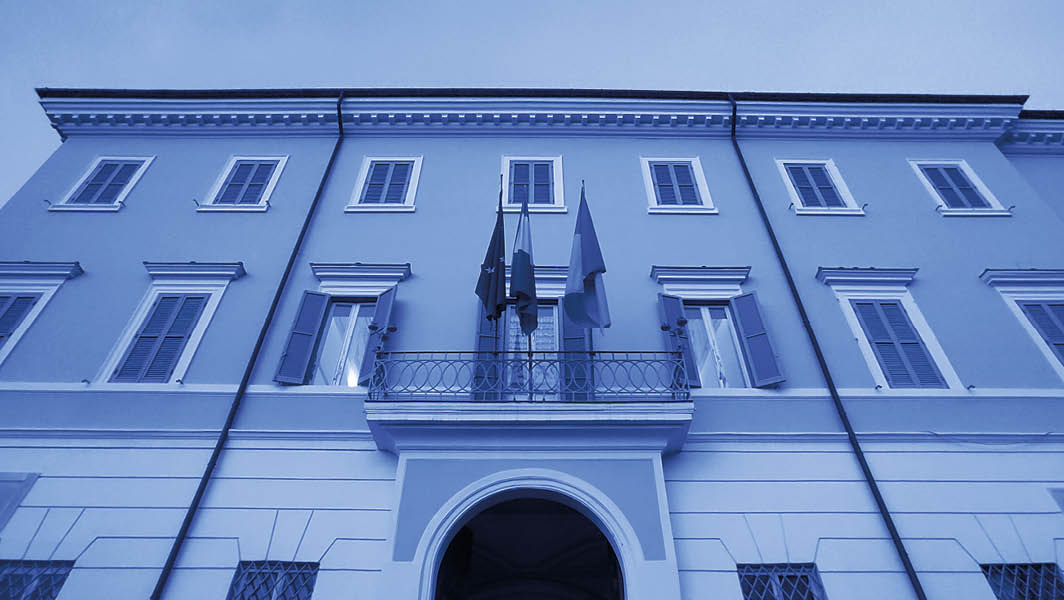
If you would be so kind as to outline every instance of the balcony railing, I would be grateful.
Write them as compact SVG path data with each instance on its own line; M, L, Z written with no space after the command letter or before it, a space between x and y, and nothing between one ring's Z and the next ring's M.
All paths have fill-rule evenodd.
M560 401L564 402L685 401L689 399L689 388L684 363L679 353L655 352L535 352L379 352L369 387L369 400L381 401L417 400L426 401Z

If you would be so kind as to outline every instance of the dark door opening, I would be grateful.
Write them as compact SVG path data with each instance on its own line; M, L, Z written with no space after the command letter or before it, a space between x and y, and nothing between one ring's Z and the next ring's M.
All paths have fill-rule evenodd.
M516 499L497 504L478 514L456 533L444 555L438 571L434 598L440 600L620 600L624 597L622 575L613 547L595 524L579 512L560 503L539 499Z

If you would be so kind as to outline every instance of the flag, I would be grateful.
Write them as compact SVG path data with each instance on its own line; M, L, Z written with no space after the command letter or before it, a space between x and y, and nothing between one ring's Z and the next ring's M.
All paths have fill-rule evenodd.
M582 184L580 201L567 276L564 298L564 309L569 319L577 325L584 328L608 328L611 324L602 277L606 270Z
M499 319L505 313L506 299L505 272L505 240L502 207L502 191L500 186L499 204L495 226L481 269L475 292L484 306L487 320Z
M538 326L538 307L537 303L529 212L526 195L522 200L522 205L514 247L510 287L510 296L516 299L516 312L519 319L522 332L526 335L530 335Z

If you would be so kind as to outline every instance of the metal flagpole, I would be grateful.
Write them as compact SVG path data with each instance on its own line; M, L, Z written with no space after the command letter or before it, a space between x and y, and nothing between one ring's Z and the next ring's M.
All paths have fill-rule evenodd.
M534 400L533 391L533 366L532 333L527 334L528 346L528 378L529 400L530 402Z

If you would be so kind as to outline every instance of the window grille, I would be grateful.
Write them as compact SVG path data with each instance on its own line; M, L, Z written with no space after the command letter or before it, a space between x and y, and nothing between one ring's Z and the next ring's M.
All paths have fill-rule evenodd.
M310 562L266 561L243 561L239 564L232 581L227 600L310 600L313 590L319 564Z
M1064 598L1064 579L1058 566L1052 563L1037 563L1035 564L997 564L981 565L982 570L998 600L1059 600Z
M0 600L54 600L58 595L75 562L73 561L6 560L0 560Z
M788 563L786 564L771 564L737 565L737 568L744 600L827 600L826 596L815 565L811 563Z

